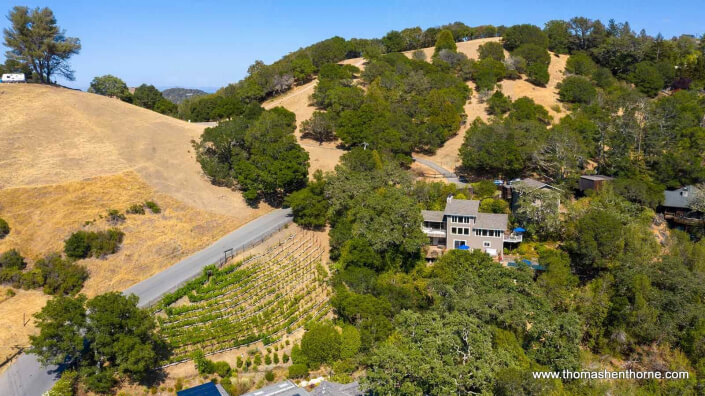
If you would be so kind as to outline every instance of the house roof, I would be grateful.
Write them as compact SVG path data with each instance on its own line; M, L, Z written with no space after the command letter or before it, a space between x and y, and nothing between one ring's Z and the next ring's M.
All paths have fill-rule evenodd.
M523 184L530 188L539 189L545 187L551 187L551 186L547 184L531 178L525 178L513 183L516 184Z
M679 208L690 209L690 204L693 198L699 191L699 189L693 185L689 185L676 190L667 190L663 193L665 197L663 206L670 207Z
M203 384L177 392L177 396L227 396L226 391L219 384L215 384L212 382L208 382Z
M364 394L360 390L358 382L356 381L349 384L343 384L332 382L327 381L323 381L314 389L310 393L310 395L315 396L360 396Z
M476 200L451 199L446 205L444 212L444 214L449 215L477 215L479 211L479 207L480 201Z
M307 396L311 394L304 389L299 387L291 381L284 381L279 383L264 387L248 393L243 394L242 396Z
M437 222L443 222L444 212L440 211L422 210L421 213L424 220L424 221Z
M477 219L473 228L481 229L506 230L508 221L508 215L506 214L478 213Z
M583 175L579 177L582 179L583 179L595 181L608 180L612 180L615 178L603 175Z

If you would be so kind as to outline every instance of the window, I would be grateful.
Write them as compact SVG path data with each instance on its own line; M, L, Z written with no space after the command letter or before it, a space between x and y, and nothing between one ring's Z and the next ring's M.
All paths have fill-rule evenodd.
M483 241L483 247L487 248L490 247L491 247L491 242L487 241Z
M469 235L469 233L470 229L468 228L463 228L463 234L465 235Z
M456 249L463 245L466 245L466 241L464 240L454 240L454 248Z

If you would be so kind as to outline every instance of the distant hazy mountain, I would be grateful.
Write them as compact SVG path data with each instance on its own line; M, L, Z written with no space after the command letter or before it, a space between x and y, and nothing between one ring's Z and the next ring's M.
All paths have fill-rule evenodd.
M170 88L162 91L163 96L168 100L176 104L178 104L191 97L206 95L207 92L198 89L176 88Z

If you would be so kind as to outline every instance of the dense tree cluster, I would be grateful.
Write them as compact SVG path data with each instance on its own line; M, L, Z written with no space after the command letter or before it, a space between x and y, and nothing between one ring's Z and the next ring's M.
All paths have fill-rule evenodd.
M88 277L87 269L69 259L64 259L58 254L50 254L36 262L32 268L27 270L27 264L24 257L15 248L0 254L0 283L8 284L16 288L29 289L42 288L46 294L55 295L74 295L80 291Z
M114 228L104 231L76 231L64 242L64 252L69 258L80 259L91 257L101 258L107 255L116 253L120 246L124 237L124 232Z
M464 104L468 96L468 88L443 59L445 51L453 51L447 47L437 53L440 65L410 59L401 54L387 54L370 60L360 78L367 87L366 92L352 82L359 71L354 66L326 65L321 68L318 84L312 96L313 103L326 111L326 119L332 123L335 135L348 147L366 147L377 150L391 152L398 155L407 156L414 151L432 152L451 136L457 133L462 117ZM309 129L310 123L303 126Z
M154 332L156 324L152 314L137 307L138 298L134 295L126 297L115 291L87 300L85 296L53 298L35 317L40 334L30 337L32 353L37 355L44 364L66 364L72 368L78 369L83 384L88 390L99 393L108 393L119 379L134 382L147 380L167 351L166 345Z
M238 187L248 201L254 202L262 198L271 204L280 205L287 194L305 187L308 176L308 154L296 141L293 133L295 128L295 115L280 106L271 110L257 112L256 116L241 116L229 121L219 123L216 127L206 129L197 145L197 158L205 172L215 184Z

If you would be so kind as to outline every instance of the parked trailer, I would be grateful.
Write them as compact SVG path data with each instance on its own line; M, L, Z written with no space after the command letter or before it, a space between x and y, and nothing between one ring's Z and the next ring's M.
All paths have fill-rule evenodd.
M5 83L15 83L26 82L24 73L7 73L2 75L2 82Z

